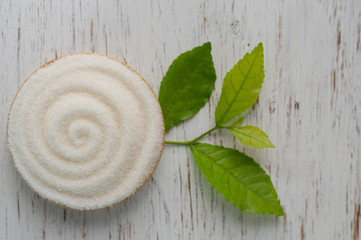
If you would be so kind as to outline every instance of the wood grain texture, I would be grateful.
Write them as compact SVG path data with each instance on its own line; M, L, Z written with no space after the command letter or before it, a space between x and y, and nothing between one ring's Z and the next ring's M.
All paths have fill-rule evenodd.
M0 239L257 239L360 239L361 168L361 109L361 0L342 1L336 0L215 1L197 0L178 1L172 0L133 1L129 0L88 1L74 0L55 1L19 0L0 0L0 102ZM159 165L153 176L141 191L124 203L112 208L93 212L81 212L66 210L41 199L23 183L11 162L6 141L7 114L14 96L19 86L33 70L52 58L75 52L95 52L109 55L124 61L141 73L157 93L161 80L172 60L181 53L205 42L212 41L214 62L218 78L211 100L193 119L171 130L165 137L169 140L188 140L213 127L215 107L220 96L221 80L236 61L260 42L264 44L266 78L259 100L247 114L245 122L265 129L277 149L257 150L243 146L226 131L217 131L202 141L236 148L255 158L270 175L287 215L279 217L242 213L212 188L197 168L189 150L184 147L166 146Z

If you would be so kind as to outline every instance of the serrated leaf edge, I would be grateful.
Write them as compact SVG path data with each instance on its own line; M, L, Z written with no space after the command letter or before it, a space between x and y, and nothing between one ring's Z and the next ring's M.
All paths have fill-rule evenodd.
M274 193L276 196L276 201L275 201L279 207L280 208L274 207L270 207L274 210L272 212L258 211L253 211L242 209L238 206L235 204L220 192L223 197L228 201L230 202L242 211L244 212L251 213L269 214L273 214L277 216L283 216L284 212L279 200L277 192L276 192L270 177L260 165L252 158L245 154L234 149L226 148L222 146L217 146L223 149L227 149L231 150L236 151L250 158L262 169L265 174L266 178L270 181L272 185L272 189L269 194ZM204 155L212 159L213 160L213 164L216 164L222 168L224 168L219 164L217 164L215 160L211 157L208 156L207 154L195 147L198 143L195 143L191 145L190 146L194 159L194 154L192 150L194 148L198 151ZM242 185L246 187L250 191L257 195L266 202L268 202L267 200L262 197L262 196L250 189L242 182L241 183ZM201 169L200 169L202 173L206 178L209 183L218 191L211 183L208 179L203 173ZM238 180L231 172L230 175ZM198 166L197 159L196 161L196 162ZM218 152L222 150L218 150L217 152Z
M247 73L245 74L241 71L240 70L241 73L244 77L244 79L238 91L234 91L237 93L231 101L231 104L229 104L226 110L223 115L219 121L216 120L216 125L220 125L233 104L235 100L239 94L249 74L253 68L255 62L258 57L260 50L260 48L256 53L256 55L251 65L249 62L247 63L251 66ZM250 55L252 52L260 46L262 46L262 50L263 48L263 43L261 42L250 52L248 52L244 55L242 59L241 59L229 70L225 76L227 76L232 70L235 66L238 66L238 62L241 61L246 58L246 56ZM220 99L222 99L222 95L225 99L224 86L224 84L222 84L222 90L221 94ZM217 112L217 108L219 103L219 101L216 108L216 112ZM264 71L264 65L263 67L263 73ZM222 124L227 124L228 123L224 123ZM223 81L224 83L224 78Z
M270 140L268 135L262 130L259 128L255 126L249 125L241 127L233 126L233 125L227 129L239 140L239 142L245 145L253 147L258 149L271 148L275 148L275 147ZM253 127L255 127L262 132L266 136L268 140L270 145L261 147L254 146L246 143L238 137L232 130L236 129L240 129L245 128L250 126ZM242 134L259 142L263 144L265 143L261 141L260 141L256 138L247 134L241 133Z

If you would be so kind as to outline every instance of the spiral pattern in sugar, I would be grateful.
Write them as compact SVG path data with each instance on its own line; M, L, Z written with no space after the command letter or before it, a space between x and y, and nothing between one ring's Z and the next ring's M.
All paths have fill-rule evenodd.
M50 62L33 73L18 91L9 114L8 131L9 148L18 171L32 188L43 197L57 204L75 209L84 210L98 209L111 206L126 199L137 191L151 175L159 160L164 143L164 126L160 106L149 85L133 70L119 61L106 56L94 54L75 54L62 57Z

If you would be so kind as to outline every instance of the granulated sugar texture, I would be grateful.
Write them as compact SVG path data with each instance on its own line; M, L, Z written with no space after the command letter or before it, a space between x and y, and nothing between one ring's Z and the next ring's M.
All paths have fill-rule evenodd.
M111 206L124 200L136 192L149 178L157 165L162 151L164 139L164 124L160 106L150 87L137 73L121 62L108 57L94 54L76 54L63 57L47 64L33 73L20 89L14 101L9 115L8 128L8 141L11 154L17 169L28 184L41 196L57 204L75 209L84 210L98 209Z

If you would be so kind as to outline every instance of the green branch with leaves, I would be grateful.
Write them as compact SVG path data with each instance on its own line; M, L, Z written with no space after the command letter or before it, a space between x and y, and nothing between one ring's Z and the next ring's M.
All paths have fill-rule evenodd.
M243 144L258 148L274 148L267 135L256 126L241 126L244 119L241 115L255 103L261 90L264 76L263 46L261 42L251 53L247 53L226 75L223 81L222 92L215 113L215 126L193 140L181 142L171 141L165 141L166 144L183 145L189 146L199 168L211 185L221 193L226 199L234 204L242 211L250 213L273 214L281 217L284 213L276 192L268 175L252 158L237 150L198 142L201 138L218 129L227 129ZM211 43L207 43L181 54L172 63L162 81L159 96L159 100L163 113L166 132L183 121L192 118L208 101L215 87L216 75L211 53ZM240 117L230 124L235 117Z

